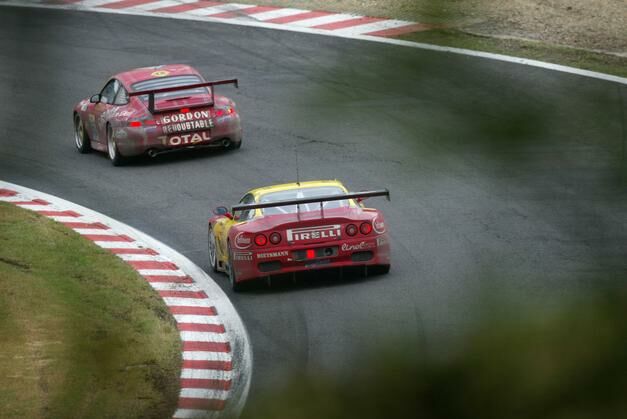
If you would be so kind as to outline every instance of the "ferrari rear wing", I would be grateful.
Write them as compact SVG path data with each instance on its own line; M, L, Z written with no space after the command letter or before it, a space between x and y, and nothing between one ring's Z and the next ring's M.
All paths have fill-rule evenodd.
M129 97L136 96L148 95L148 108L151 113L159 112L159 110L155 110L155 94L164 93L206 87L210 88L211 97L213 101L213 87L218 85L233 84L238 89L238 79L225 79L227 80L222 80L199 83L191 84L180 86L132 92L129 93ZM212 106L213 102L209 104L203 104L203 106ZM165 109L162 111L169 111L172 109Z
M336 195L330 195L307 198L277 201L266 203L248 204L236 205L232 207L232 212L256 209L279 207L283 206L304 204L311 203L321 203L331 201L335 201L351 199L361 199L373 197L384 196L390 201L390 195L389 190L384 189L382 190L368 191Z

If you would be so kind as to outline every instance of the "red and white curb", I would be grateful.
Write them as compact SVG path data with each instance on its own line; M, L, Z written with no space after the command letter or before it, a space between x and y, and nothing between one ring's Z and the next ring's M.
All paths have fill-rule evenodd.
M306 10L287 8L272 10L266 10L261 6L233 3L220 3L203 0L124 0L120 1L106 0L0 0L0 6L26 7L89 11L94 12L158 17L174 19L213 22L338 37L461 55L504 62L556 71L627 85L627 78L556 64L518 57L472 50L402 40L391 38L397 35L435 28L437 26L389 19L378 21L369 21L368 17L346 14L327 14L329 21L315 20L324 16L306 15L306 13L326 13ZM272 19L281 19L286 23L274 23ZM303 19L290 22L289 19L299 19ZM209 10L210 15L202 15Z
M0 200L38 213L65 225L102 248L109 250L133 267L160 295L176 320L183 346L180 396L174 418L204 418L237 417L243 408L250 385L252 357L248 336L241 320L225 294L205 272L185 257L162 243L124 224L89 209L44 193L6 182L0 181Z
M387 37L431 29L436 26L407 21L391 19L370 17L355 14L337 13L299 9L213 1L197 0L32 0L29 2L55 6L70 6L77 9L93 9L157 15L174 15L178 17L212 21L217 20L236 22L255 22L278 26L305 28L327 31L331 31L339 35L363 35Z

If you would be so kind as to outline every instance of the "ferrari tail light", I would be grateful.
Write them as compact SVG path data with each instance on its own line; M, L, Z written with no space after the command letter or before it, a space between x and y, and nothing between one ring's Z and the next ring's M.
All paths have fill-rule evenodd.
M360 232L365 235L370 234L372 230L372 226L369 222L365 222L360 225Z
M188 108L184 108L180 109L180 112L183 113L189 113L190 111L190 109Z
M129 124L130 127L141 127L142 124L141 121L130 121Z
M314 259L315 257L315 250L311 249L307 249L309 250L306 250L306 259Z
M277 232L273 232L269 237L270 242L275 245L281 242L281 234Z
M262 234L258 234L257 236L256 234L254 241L257 246L264 246L267 244L267 240L266 236Z
M353 236L356 234L357 234L358 229L357 228L354 224L349 224L346 228L345 230L347 235L349 236Z

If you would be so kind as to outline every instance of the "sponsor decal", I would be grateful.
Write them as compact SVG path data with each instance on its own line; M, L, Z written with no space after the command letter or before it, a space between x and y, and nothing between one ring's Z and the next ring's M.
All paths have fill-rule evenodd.
M164 124L168 124L173 123L190 121L198 119L209 119L210 115L209 111L195 111L193 112L182 113L176 114L163 116L161 119Z
M342 244L341 249L341 250L345 252L350 251L358 251L370 249L374 247L374 244L370 242L363 241L357 244L350 244L346 243Z
M383 246L387 244L388 244L388 240L384 237L377 237L376 242L378 247Z
M247 237L243 234L246 234L242 232L237 234L234 241L235 241L235 246L240 249L245 249L249 248L252 244L252 240L251 237Z
M257 253L257 258L260 259L276 258L280 257L284 257L288 256L288 251L278 251L276 252Z
M341 225L329 225L327 226L321 226L304 228L290 229L286 230L287 240L291 242L322 239L337 239L341 238Z
M192 144L196 144L204 141L208 141L211 139L210 135L206 132L201 132L203 133L186 134L178 136L173 136L169 138L169 145L174 146Z
M245 252L237 251L233 253L233 259L237 261L253 261L252 252Z
M88 107L88 103L82 103L81 108L80 108L82 112L86 111L87 107Z
M197 120L193 121L190 121L165 125L162 126L162 130L164 134L169 134L171 133L188 131L213 128L214 125L212 120Z
M159 70L152 73L151 72L151 76L156 77L164 77L169 75L170 73L169 71L163 70Z
M384 233L385 231L385 223L377 218L376 217L373 223L373 227L374 231L380 234Z

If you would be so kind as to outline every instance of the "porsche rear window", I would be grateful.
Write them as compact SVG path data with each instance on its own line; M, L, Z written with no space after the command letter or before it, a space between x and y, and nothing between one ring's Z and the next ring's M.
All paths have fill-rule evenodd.
M266 203L285 200L305 198L311 198L330 195L343 195L345 192L342 188L333 186L326 186L324 187L315 187L294 189L268 193L260 197L259 203ZM264 215L295 213L299 210L296 205L291 205L287 206L275 207L261 209ZM349 200L341 200L339 201L329 201L323 203L323 208L327 209L351 206ZM307 204L299 204L300 211L314 211L320 209L320 203L311 203Z
M136 91L152 90L173 87L183 86L193 84L201 83L202 81L197 75L185 75L183 76L177 76L157 78L134 83L131 88ZM194 95L209 94L208 88L202 87L200 88L183 90L164 93L155 94L155 100L172 99ZM139 97L142 100L147 100L147 94Z

